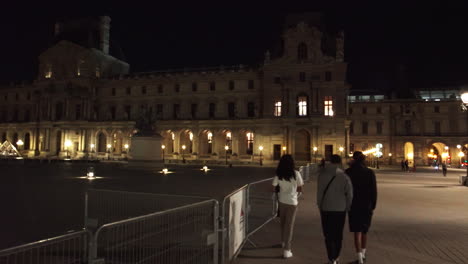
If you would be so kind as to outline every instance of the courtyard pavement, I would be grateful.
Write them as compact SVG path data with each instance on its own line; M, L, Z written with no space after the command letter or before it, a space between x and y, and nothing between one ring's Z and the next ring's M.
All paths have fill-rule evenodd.
M466 170L449 169L448 177L443 177L441 172L436 172L428 168L419 168L417 173L407 173L399 171L395 168L384 168L377 170L378 192L378 202L369 236L368 251L368 263L406 263L455 263L459 264L468 263L468 188L458 185L459 176L465 174ZM280 244L279 222L277 218L255 234L249 239L257 246L247 243L234 263L238 264L289 263L326 263L326 251L321 230L319 213L315 204L316 186L314 182L306 183L304 194L300 202L294 233L292 249L294 256L286 260L282 259L282 251ZM345 228L341 263L351 263L356 260L353 245L353 240L346 223Z

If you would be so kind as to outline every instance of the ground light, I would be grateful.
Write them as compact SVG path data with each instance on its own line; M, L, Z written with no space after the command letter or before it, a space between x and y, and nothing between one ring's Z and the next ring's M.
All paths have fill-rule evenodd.
M86 176L78 177L81 179L86 179L90 181L92 181L97 179L101 179L104 177L97 177L95 174L95 172L94 167L88 167L87 169Z
M170 174L174 172L168 170L168 168L163 168L159 173L160 173L165 175Z
M205 172L205 173L209 171L210 170L207 166L203 166L201 170Z

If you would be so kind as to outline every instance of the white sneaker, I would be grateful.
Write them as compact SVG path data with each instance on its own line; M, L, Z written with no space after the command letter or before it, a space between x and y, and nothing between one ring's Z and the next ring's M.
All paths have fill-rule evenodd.
M283 258L291 258L293 255L291 251L292 250L284 250L283 254Z
M363 264L364 262L364 260L363 253L359 252L358 254L357 252L358 262L356 263L360 264Z

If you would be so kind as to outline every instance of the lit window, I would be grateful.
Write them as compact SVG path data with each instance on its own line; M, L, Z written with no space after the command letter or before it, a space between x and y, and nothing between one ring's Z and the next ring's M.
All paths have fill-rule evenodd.
M274 116L278 117L281 116L282 112L282 102L280 101L276 101L275 104L274 112Z
M251 155L253 154L254 135L253 133L249 132L247 134L246 132L247 141L247 145L246 154Z
M213 135L210 131L207 135L208 141L208 143L212 143L212 139Z
M51 78L52 76L52 65L48 64L50 65L47 65L47 69L44 76L46 78Z
M171 137L174 142L175 139L175 135L172 131L171 133Z
M227 132L226 134L226 138L227 140L231 140L232 136L231 132Z
M325 98L324 105L325 109L324 110L325 116L334 116L333 105L333 101L331 96L326 96Z
M298 98L298 115L301 116L307 116L307 97L305 96L301 96L299 97Z
M189 137L190 141L193 141L193 133L191 132L189 132Z

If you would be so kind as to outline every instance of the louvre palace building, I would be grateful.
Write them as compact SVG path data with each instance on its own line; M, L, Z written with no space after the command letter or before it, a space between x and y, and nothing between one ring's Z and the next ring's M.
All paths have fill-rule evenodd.
M380 153L381 163L394 163L404 158L419 164L428 163L428 154L442 156L446 151L455 161L457 146L468 147L468 115L460 109L459 90L419 91L419 97L413 100L389 98L380 94L353 93L346 81L347 65L344 61L344 36L342 32L330 33L320 29L320 15L308 14L287 16L282 35L282 51L276 55L266 51L260 66L251 67L246 65L147 72L131 72L128 63L112 55L110 39L111 19L107 16L91 19L62 22L55 25L55 43L39 55L38 76L33 82L0 87L0 134L2 142L9 141L27 158L125 159L131 149L131 139L137 131L136 122L144 115L151 113L154 132L162 136L166 161L185 160L224 161L227 155L231 162L257 163L261 158L266 163L272 163L285 153L291 153L299 163L315 161L336 154L346 157L351 151L362 150L372 154ZM377 143L383 145L378 151L373 150Z

